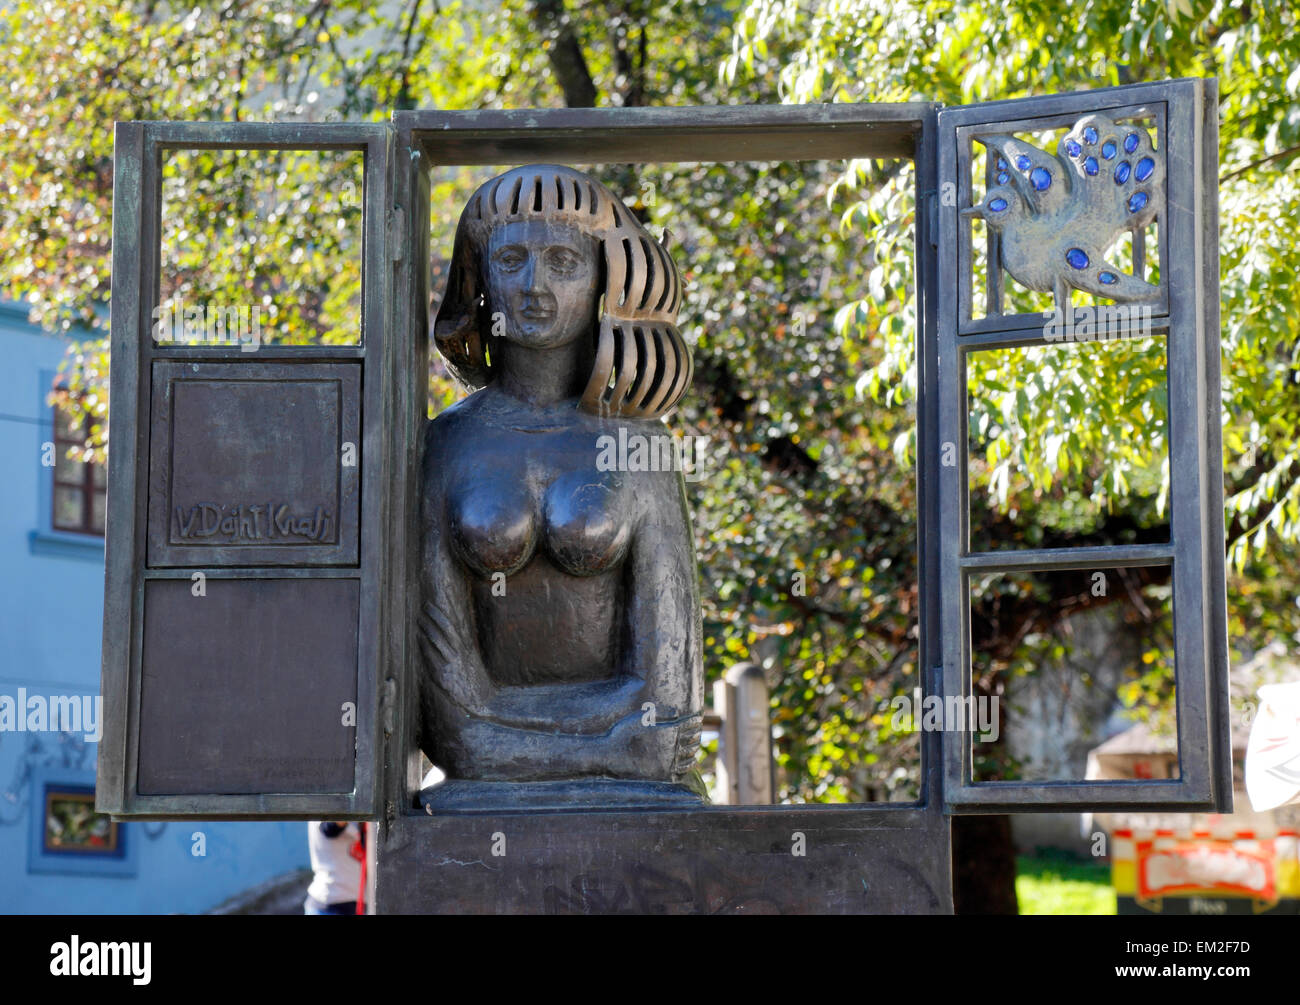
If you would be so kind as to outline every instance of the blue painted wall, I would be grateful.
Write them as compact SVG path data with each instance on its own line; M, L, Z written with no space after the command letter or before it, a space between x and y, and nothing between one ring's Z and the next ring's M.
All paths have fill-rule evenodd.
M0 301L0 552L0 694L17 698L19 688L43 697L99 694L104 572L102 539L52 532L49 528L51 469L42 465L42 444L53 439L52 410L43 402L68 342L33 329L18 306ZM184 913L205 911L237 893L290 870L309 867L304 823L128 823L124 825L125 875L111 873L94 861L33 856L33 782L93 782L97 745L77 733L0 731L0 913ZM197 831L203 833L204 856L195 855Z

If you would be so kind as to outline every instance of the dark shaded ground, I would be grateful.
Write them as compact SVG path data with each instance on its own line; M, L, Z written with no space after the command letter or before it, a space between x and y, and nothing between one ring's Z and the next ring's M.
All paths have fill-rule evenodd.
M312 876L311 871L303 869L283 874L240 893L206 912L215 915L304 915L303 905Z

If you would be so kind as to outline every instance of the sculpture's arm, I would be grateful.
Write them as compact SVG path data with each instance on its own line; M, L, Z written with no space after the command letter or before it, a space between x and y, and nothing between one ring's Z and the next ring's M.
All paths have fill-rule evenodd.
M421 497L421 550L417 636L423 667L421 695L424 729L433 728L436 697L428 685L436 684L441 694L453 699L455 707L472 716L489 714L494 687L486 671L475 639L473 598L465 578L449 550L439 459L430 427L427 434Z
M536 780L581 777L643 778L667 781L686 773L677 763L682 750L693 752L699 728L698 717L683 722L663 721L653 705L646 707L647 682L636 675L582 686L496 687L490 683L473 639L472 624L465 616L454 618L426 599L420 629L426 669L421 694L427 749L436 753L435 761L453 778ZM466 577L449 556L440 562L436 554L427 554L425 569L442 567L444 582L425 597L454 597Z
M466 714L449 695L440 692L434 684L435 699L432 710L441 764L452 778L488 780L540 780L585 777L639 778L670 781L676 752L680 747L680 726L661 724L647 728L640 710L627 715L599 734L562 733L543 729L522 729Z
M638 495L647 502L631 546L627 613L628 639L622 653L623 671L645 681L647 700L654 701L658 719L672 719L701 714L703 685L700 596L694 546L683 477L679 471L642 472Z
M691 767L703 709L703 682L700 597L694 543L682 474L677 471L641 472L637 495L643 502L643 512L631 546L629 561L626 644L621 654L621 673L644 682L643 701L656 726L681 733L673 773L681 776Z
M488 719L523 729L594 735L605 733L634 710L639 712L645 700L645 684L641 679L620 677L610 680L591 683L505 687L497 688L491 703Z

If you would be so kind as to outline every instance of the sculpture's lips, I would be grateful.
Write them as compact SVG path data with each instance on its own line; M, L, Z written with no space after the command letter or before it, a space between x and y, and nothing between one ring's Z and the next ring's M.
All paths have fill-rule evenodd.
M530 320L542 320L549 319L554 316L554 310L546 308L525 308L520 312L523 317Z

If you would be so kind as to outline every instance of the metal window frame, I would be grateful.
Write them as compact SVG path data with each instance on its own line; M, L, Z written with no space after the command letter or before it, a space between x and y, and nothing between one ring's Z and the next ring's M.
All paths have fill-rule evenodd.
M429 170L436 166L497 166L541 162L589 164L722 163L859 158L913 160L916 206L914 267L918 325L918 383L924 388L917 408L918 468L919 667L936 666L939 643L937 460L936 302L937 262L929 208L935 189L937 103L913 103L602 109L555 109L465 112L413 110L393 113L396 141L394 198L399 217L411 221L406 244L410 267L399 271L394 297L393 330L413 332L407 364L419 377L408 402L400 408L411 442L418 442L427 399L429 216ZM915 802L834 805L706 806L681 813L709 828L745 830L779 818L791 827L904 828L946 834L941 793L941 749L938 734L923 732L921 794ZM404 651L392 653L405 714L389 740L387 764L406 768L389 772L385 782L386 819L423 817L416 803L421 781L418 745L414 627L417 598L406 586L417 581L414 555L407 555L408 567L391 585L408 615ZM418 452L411 453L405 476L407 488L394 501L394 520L402 509L407 536L418 535L413 491L418 482ZM937 671L921 681L926 695L940 692ZM629 824L645 813L626 814Z
M240 362L238 352L210 346L154 345L149 335L150 302L157 298L161 155L165 149L367 149L365 234L369 248L385 248L384 255L365 253L364 280L390 306L385 317L375 315L375 299L365 300L368 330L382 323L388 336L381 369L393 394L377 402L375 383L366 379L366 411L383 415L389 439L383 506L387 526L399 529L384 543L387 560L366 594L381 597L378 624L404 621L404 627L373 633L373 649L362 656L359 696L369 682L377 699L370 711L382 716L383 737L370 781L378 794L382 776L384 818L414 813L420 779L416 716L411 576L416 556L395 543L415 539L420 433L426 410L429 213L428 165L572 160L582 163L740 161L863 158L913 159L918 207L927 206L932 192L936 103L886 104L394 113L392 126L341 124L120 123L117 128L115 202L112 401L118 434L110 464L109 520L116 529L107 560L103 689L106 700L106 735L100 749L100 808L121 817L201 817L211 819L379 816L379 806L357 795L346 803L321 795L171 797L136 794L141 602L144 578L173 578L189 570L145 569L143 498L148 459L131 435L148 421L148 382L140 379L154 358ZM922 735L922 797L913 803L812 807L702 808L716 823L782 814L794 827L811 817L839 827L919 828L936 835L941 828L938 736ZM931 666L938 637L937 540L934 472L919 475L918 547L923 568L920 666ZM920 381L934 386L935 264L930 214L918 212L915 244ZM361 347L261 347L257 360L357 359L375 348L365 339ZM369 199L378 186L369 155L386 144L391 157L386 219L382 224ZM934 408L918 410L918 438L933 441ZM222 570L219 574L270 575L264 570ZM933 468L934 450L923 450L921 468ZM927 694L939 690L936 674L923 682ZM358 792L366 768L358 751Z
M103 653L104 735L99 745L96 808L117 818L162 819L370 819L379 813L381 755L379 653L388 625L380 587L394 546L385 516L384 478L393 465L383 427L394 358L386 327L392 264L387 260L392 131L386 124L323 124L172 122L117 122L115 135L111 319L110 421L115 431L109 464ZM360 583L355 783L352 793L303 793L147 795L137 791L145 585L152 580L187 578L198 569L210 579L356 578ZM236 364L254 369L260 364L358 363L362 368L361 499L360 563L353 567L149 567L147 553L150 420L154 363L162 360ZM163 159L169 151L204 150L360 151L363 155L362 272L361 341L347 346L261 346L255 354L242 353L239 346L154 343L152 311L159 297Z
M416 539L420 433L427 411L429 170L432 165L494 165L531 162L634 163L773 161L850 158L911 159L916 163L915 286L917 301L919 658L926 695L965 694L959 660L969 660L968 615L961 612L966 573L986 559L965 555L964 462L956 472L939 464L944 441L965 442L963 354L970 349L1033 342L1021 332L999 332L957 341L953 322L956 209L940 205L939 180L954 175L955 144L940 142L942 123L981 122L1000 115L1020 119L1028 105L1078 113L1151 100L1169 101L1179 127L1207 151L1195 168L1196 196L1209 202L1171 231L1174 239L1194 239L1201 286L1185 275L1198 300L1172 303L1171 327L1195 326L1195 352L1171 361L1171 377L1189 381L1174 464L1191 462L1198 473L1219 456L1217 317L1217 198L1212 184L1217 130L1212 82L1182 81L942 110L934 103L533 110L478 112L400 111L389 124L118 123L115 152L111 399L117 435L110 460L104 649L105 738L100 746L98 808L122 817L249 819L412 817L420 780L416 725L415 552L399 545ZM357 347L260 347L257 361L364 361L364 483L362 523L363 634L359 659L357 789L349 795L141 796L136 791L143 581L188 574L188 570L145 568L148 455L134 436L149 421L150 367L155 358L240 362L238 349L152 344L150 306L157 299L162 154L178 149L365 150L363 283L365 336ZM1195 495L1176 501L1180 529L1192 521L1199 529L1194 546L1180 533L1169 557L1179 570L1197 564L1191 599L1205 615L1199 646L1200 686L1179 692L1180 723L1190 711L1206 717L1207 771L1186 772L1175 799L1157 789L1068 784L1069 791L1035 782L987 796L961 780L963 734L922 733L922 793L917 803L701 808L683 815L709 829L814 826L858 833L902 828L947 845L946 814L1150 805L1166 808L1224 807L1226 738L1226 609L1223 586L1222 481L1199 478ZM1081 552L997 555L998 568L1036 567L1097 557ZM216 575L339 575L341 570L222 570ZM1107 560L1150 558L1146 553L1104 551Z
M956 279L941 286L938 352L941 442L955 445L956 465L941 467L939 489L942 516L943 664L944 694L966 697L972 693L969 578L973 572L1032 571L1153 565L1172 566L1179 779L1137 781L973 782L971 731L944 734L944 796L949 812L969 813L1151 808L1229 812L1232 802L1219 381L1217 138L1217 83L1213 80L1180 80L961 107L939 112L939 176L942 184L955 184L956 198L940 209L941 273ZM969 552L966 353L1017 346L1046 345L1042 315L1011 315L969 322L970 233L959 217L960 208L971 204L970 138L976 132L1054 128L1085 113L1131 111L1140 105L1153 111L1163 131L1161 150L1166 158L1166 201L1160 222L1161 300L1149 335L1163 339L1166 351L1170 423L1168 442L1171 477L1171 536L1168 544ZM1120 337L1142 337L1144 333L1124 330Z

